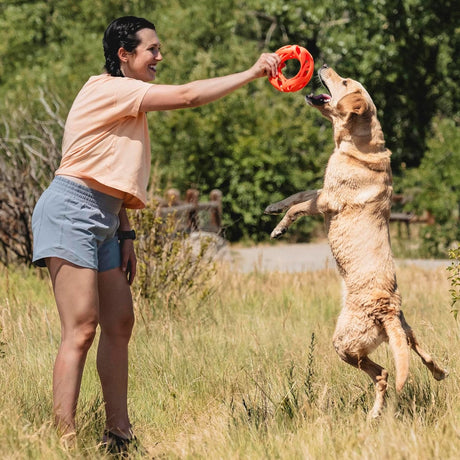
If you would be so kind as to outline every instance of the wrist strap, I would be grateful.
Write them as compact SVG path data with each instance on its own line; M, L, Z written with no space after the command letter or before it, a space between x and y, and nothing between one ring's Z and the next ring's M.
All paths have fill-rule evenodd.
M118 231L117 234L118 234L118 238L120 241L123 240L128 240L126 239L135 240L136 238L136 234L134 230L130 230L128 231Z

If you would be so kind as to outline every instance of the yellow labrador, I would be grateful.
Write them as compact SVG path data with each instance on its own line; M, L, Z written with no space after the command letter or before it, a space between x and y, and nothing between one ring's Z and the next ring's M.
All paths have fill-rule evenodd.
M334 348L344 361L366 372L374 382L376 390L376 399L369 416L378 417L383 407L387 384L388 371L367 357L383 342L387 340L394 356L396 367L396 391L401 391L409 373L409 346L417 353L436 379L440 380L448 376L419 345L401 310L401 298L397 285L389 235L389 220L392 190L392 178L390 164L390 151L385 148L384 138L373 101L363 86L352 79L340 77L331 67L323 66L319 72L319 77L329 93L316 96L310 95L306 97L308 104L318 109L333 125L335 148L328 162L322 189L298 193L280 202L268 206L265 213L276 214L289 210L271 234L272 239L281 236L295 220L302 216L322 214L325 218L329 243L345 286L344 304L339 316L333 339Z

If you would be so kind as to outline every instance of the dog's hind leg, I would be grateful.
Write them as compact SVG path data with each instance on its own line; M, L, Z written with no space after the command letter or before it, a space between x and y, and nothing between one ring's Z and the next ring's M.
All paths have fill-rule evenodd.
M320 207L321 194L321 190L319 190L308 200L295 205L290 208L282 219L271 233L271 238L276 238L280 236L286 232L290 225L296 221L300 217L310 215L317 215L324 211Z
M369 418L376 418L380 416L384 405L387 386L388 372L382 367L368 358L369 357L363 357L359 362L359 368L363 370L370 376L374 383L376 393L374 405L369 413Z
M346 362L351 365L366 372L372 380L375 386L375 401L373 406L368 415L369 418L376 418L381 415L384 405L387 389L388 371L376 363L366 356L364 357L356 357L345 353L341 353L338 351L339 356Z
M292 206L296 204L304 202L316 197L321 190L310 190L306 191L299 192L288 197L283 200L269 205L264 211L265 214L279 214L284 212Z
M442 380L448 376L448 372L445 370L439 367L429 354L421 348L416 338L412 329L407 322L404 317L403 313L401 311L400 315L403 328L406 334L407 340L409 345L420 357L423 363L431 372L433 376L436 380Z

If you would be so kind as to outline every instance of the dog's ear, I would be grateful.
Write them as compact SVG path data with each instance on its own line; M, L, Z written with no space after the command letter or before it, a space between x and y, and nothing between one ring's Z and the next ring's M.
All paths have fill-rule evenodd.
M343 115L350 114L362 115L368 111L369 107L368 103L361 92L357 91L344 96L338 103L337 106L338 111Z

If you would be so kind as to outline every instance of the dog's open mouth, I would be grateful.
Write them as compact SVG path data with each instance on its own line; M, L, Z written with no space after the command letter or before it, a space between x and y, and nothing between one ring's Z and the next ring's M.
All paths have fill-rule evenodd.
M306 100L309 105L317 106L321 106L331 101L332 97L328 94L322 93L324 94L314 95L312 93L306 96ZM329 89L322 78L321 77L321 72L318 73L321 82L328 92L330 93Z
M322 94L316 95L311 94L306 96L306 101L311 105L317 106L321 106L327 103L332 99L330 95L326 94Z

